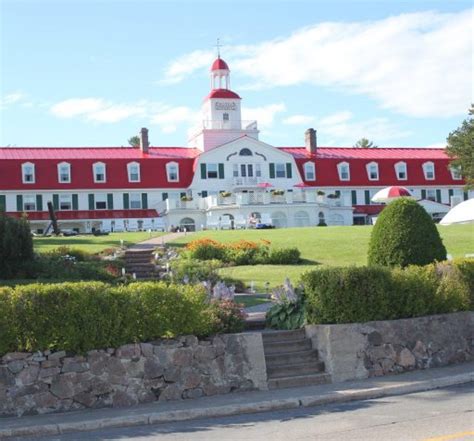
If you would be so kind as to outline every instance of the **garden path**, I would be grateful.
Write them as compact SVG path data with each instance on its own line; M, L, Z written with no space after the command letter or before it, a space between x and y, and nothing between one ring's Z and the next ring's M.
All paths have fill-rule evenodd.
M135 244L128 248L131 250L136 251L144 250L153 249L161 245L163 245L169 242L171 242L190 233L178 232L175 233L171 233L143 241Z

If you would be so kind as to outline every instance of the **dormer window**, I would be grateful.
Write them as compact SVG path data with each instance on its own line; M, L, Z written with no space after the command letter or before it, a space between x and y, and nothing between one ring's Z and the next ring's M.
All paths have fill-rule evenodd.
M350 179L350 168L348 163L346 162L342 162L337 165L338 170L339 178L341 181L349 181Z
M379 170L378 165L376 162L372 162L368 164L367 164L366 168L367 168L368 179L372 181L380 180L379 179Z
M127 164L128 180L130 182L140 182L140 167L139 163L135 162L134 162Z
M433 162L427 162L423 164L423 168L424 176L426 180L434 180L435 178L435 167Z
M450 166L450 172L453 180L462 180L461 167L459 166Z
M35 165L32 163L26 163L22 164L22 180L24 184L34 184L35 182Z
M58 164L57 169L58 167L58 182L61 183L70 183L71 181L71 168L69 163L63 162Z
M93 164L93 168L94 182L97 183L105 183L106 181L106 164L100 162L98 163Z
M315 164L312 162L306 162L304 165L304 170L305 180L310 181L314 181L316 180L315 171Z
M166 163L167 179L170 182L178 182L179 180L179 167L178 163L174 162Z
M395 164L395 170L396 176L398 180L407 180L407 166L405 162L397 162L399 163Z

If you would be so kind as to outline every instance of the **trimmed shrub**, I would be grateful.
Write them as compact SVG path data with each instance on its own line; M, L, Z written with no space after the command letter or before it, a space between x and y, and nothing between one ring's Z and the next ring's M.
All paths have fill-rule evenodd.
M399 266L405 267L412 264L417 265L425 265L437 261L446 260L446 250L434 223L424 208L415 201L408 198L399 198L388 205L380 214L372 231L369 245L368 258L369 265Z
M26 218L17 219L9 217L0 212L0 279L6 279L15 277L23 271L34 258L32 237L29 224Z
M83 282L79 283L41 284L20 285L12 289L0 289L0 331L8 330L0 333L0 353L12 350L29 351L52 349L82 353L88 350L119 346L123 344L185 334L206 335L212 332L212 325L209 319L209 307L205 290L198 286L167 285L162 282L133 283L129 285L117 287L98 282Z
M385 267L365 267L325 268L305 273L302 277L305 295L306 319L308 323L348 323L378 320L387 320L453 312L469 309L471 290L461 270L454 265L445 262L422 267L411 266L404 269L398 268L391 270Z
M190 257L194 259L203 260L211 260L215 259L219 260L223 260L225 256L225 249L222 244L218 242L207 238L196 240L187 244L186 248L190 253Z
M462 275L463 279L469 288L470 306L470 310L474 310L474 259L469 259L458 259L454 260L453 264L458 268Z
M186 281L188 283L197 283L205 281L209 281L214 285L219 279L217 271L222 265L222 262L218 260L209 260L203 261L191 258L182 258L172 261L170 266L171 274L171 279L177 283L182 283Z
M276 265L281 264L296 264L300 263L300 258L301 254L298 248L295 247L293 248L271 249L269 254L267 263Z

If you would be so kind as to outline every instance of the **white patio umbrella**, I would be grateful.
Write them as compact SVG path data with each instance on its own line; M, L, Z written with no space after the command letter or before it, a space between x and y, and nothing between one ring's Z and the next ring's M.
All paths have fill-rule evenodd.
M474 199L469 199L455 206L444 216L440 222L441 225L464 224L474 223Z
M409 197L413 198L414 197L410 190L404 187L400 186L390 186L380 190L372 197L371 201L378 203L387 203L395 199L402 197Z

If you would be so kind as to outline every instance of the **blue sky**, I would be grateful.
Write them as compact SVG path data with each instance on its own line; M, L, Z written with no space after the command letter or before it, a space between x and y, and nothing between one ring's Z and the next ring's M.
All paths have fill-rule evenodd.
M169 1L56 1L0 0L1 32L0 100L1 118L0 145L35 146L121 146L142 127L149 127L152 145L186 146L188 129L199 119L199 109L202 99L209 91L208 69L215 55L215 41L218 36L223 44L221 54L231 67L232 88L243 97L244 119L258 119L262 141L279 146L302 145L304 131L308 126L317 128L319 145L348 146L365 136L381 146L441 146L447 136L466 116L472 97L472 15L471 1L247 1L231 2Z

